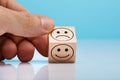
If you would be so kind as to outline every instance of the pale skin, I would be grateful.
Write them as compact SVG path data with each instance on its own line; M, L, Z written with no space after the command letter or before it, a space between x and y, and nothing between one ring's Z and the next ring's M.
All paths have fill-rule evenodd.
M19 56L18 57L21 62L27 62L29 61L33 58L35 47L40 53L41 54L46 57L48 56L48 35L54 28L54 24L53 20L48 17L40 15L36 15L32 14L23 7L13 0L0 0L0 61L5 60L3 59L7 59L9 60L15 57L15 56Z

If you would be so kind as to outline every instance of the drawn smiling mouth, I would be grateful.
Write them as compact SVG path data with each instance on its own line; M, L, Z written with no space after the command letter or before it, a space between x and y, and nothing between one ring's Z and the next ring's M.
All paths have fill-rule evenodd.
M69 56L69 54L65 56L62 56L54 55L59 58L65 58Z
M56 36L56 38L60 37L64 37L71 38L69 36L65 35L60 35Z

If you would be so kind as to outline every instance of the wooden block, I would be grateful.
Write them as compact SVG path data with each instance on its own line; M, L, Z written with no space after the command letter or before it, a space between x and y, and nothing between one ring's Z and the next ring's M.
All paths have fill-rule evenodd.
M51 34L49 34L49 51L48 58L50 63L71 63L75 62L76 54L76 36L74 27L69 27L71 26L67 27L61 26L59 27L55 27L55 29L53 30Z

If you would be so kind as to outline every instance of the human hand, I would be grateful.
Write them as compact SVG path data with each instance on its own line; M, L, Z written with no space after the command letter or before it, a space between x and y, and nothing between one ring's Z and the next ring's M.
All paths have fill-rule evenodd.
M33 56L35 47L42 55L47 57L48 55L48 34L53 30L54 26L54 22L49 18L45 16L37 15L30 14L28 11L13 0L0 0L0 60L9 59L11 59L17 55L19 59L23 62L27 62L31 60Z

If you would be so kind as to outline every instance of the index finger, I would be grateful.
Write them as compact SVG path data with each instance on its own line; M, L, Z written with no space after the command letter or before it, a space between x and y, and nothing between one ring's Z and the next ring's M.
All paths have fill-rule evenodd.
M33 38L28 38L29 41L32 42L32 43L35 47L40 53L42 55L46 57L48 57L48 46L49 44L48 39L48 35L45 35L41 36Z

